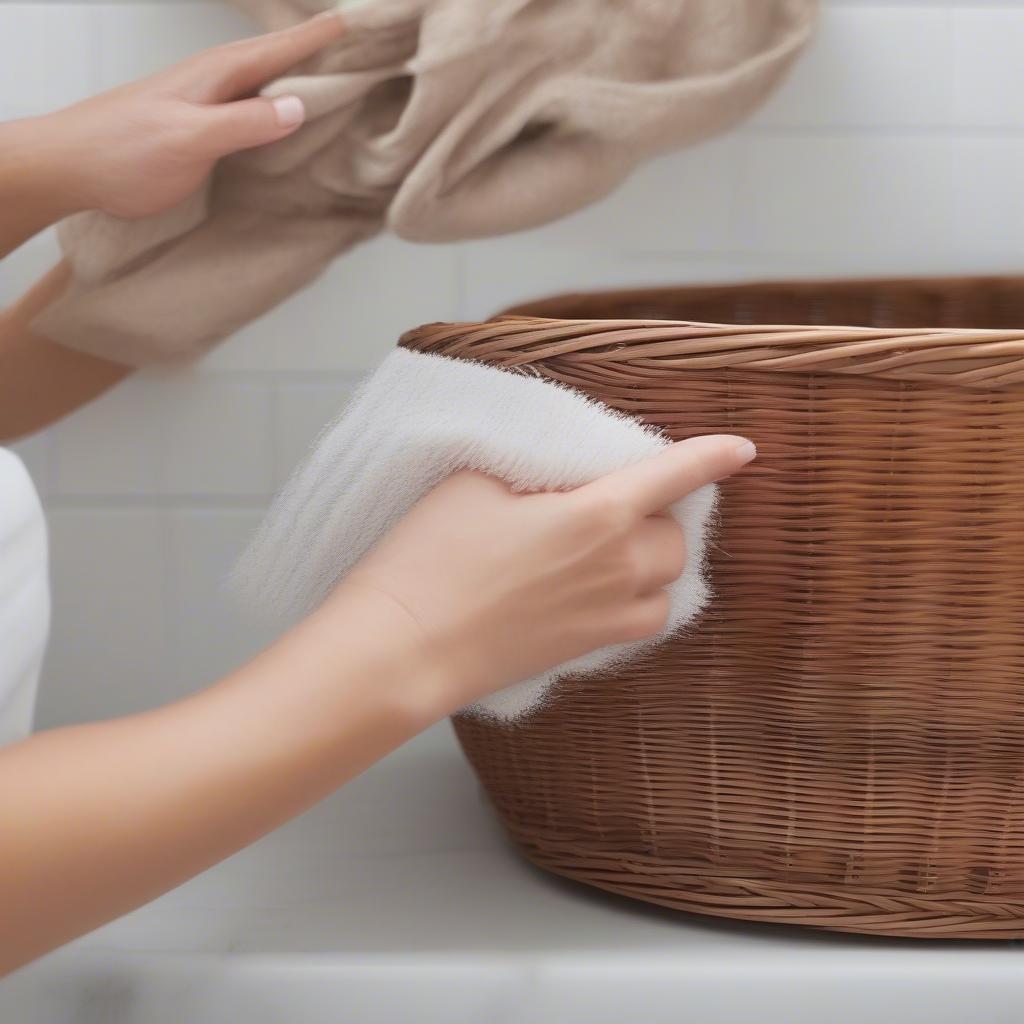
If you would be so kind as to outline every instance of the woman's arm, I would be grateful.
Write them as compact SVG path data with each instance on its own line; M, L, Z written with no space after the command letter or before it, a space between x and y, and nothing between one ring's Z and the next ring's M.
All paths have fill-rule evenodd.
M44 428L100 395L129 374L129 367L73 350L34 334L30 325L41 310L61 293L69 278L69 270L63 262L53 269L8 310L0 310L0 443L6 443Z
M120 87L53 114L0 124L0 258L58 219L92 208L125 218L144 217L172 207L200 187L220 157L239 150L277 141L297 129L305 114L297 97L258 98L250 96L261 86L340 37L344 23L332 13L282 31L208 50L146 79ZM29 326L41 310L60 295L70 276L67 267L57 267L13 307L0 312L0 444L42 428L102 393L130 372L127 367L75 352L32 333Z
M754 453L740 437L712 437L679 443L645 462L565 494L516 495L493 479L470 473L453 476L419 503L315 613L249 664L205 691L162 709L114 721L54 730L0 752L0 973L10 970L187 880L302 811L432 722L489 693L598 647L652 635L663 628L669 608L664 586L681 573L685 557L681 529L657 512L703 484L738 470Z
M0 259L46 227L80 210L77 191L68 180L71 174L59 135L50 130L50 123L44 118L31 118L0 124Z
M342 596L236 673L209 689L176 704L132 717L45 732L0 753L0 974L158 896L298 814L447 712L435 667L420 654L419 638L384 599L353 592Z

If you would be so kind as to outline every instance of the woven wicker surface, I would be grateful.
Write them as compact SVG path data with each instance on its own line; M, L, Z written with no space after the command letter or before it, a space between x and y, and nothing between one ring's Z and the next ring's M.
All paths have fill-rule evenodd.
M640 899L700 913L893 936L1024 938L1024 329L1024 281L989 279L788 284L577 295L532 304L490 324L428 325L404 336L409 347L518 367L565 382L682 437L721 430L750 436L758 445L759 461L723 487L722 518L711 556L716 600L695 628L645 660L608 676L565 684L547 708L513 729L461 718L455 723L464 748L511 834L531 860L560 874ZM833 321L846 327L765 326Z

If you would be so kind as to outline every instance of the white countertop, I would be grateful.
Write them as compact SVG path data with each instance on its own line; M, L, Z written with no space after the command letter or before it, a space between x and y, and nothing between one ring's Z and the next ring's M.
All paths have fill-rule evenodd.
M726 1024L864 1024L867 1020L920 1024L1020 1022L1024 1017L1024 947L1016 944L936 944L837 936L698 918L660 910L549 877L527 865L505 841L446 726L403 749L308 815L151 905L0 982L0 1021L11 1024L475 1024Z

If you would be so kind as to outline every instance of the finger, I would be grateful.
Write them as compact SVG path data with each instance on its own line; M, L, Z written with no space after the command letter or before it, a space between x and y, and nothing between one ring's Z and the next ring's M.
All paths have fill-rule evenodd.
M685 538L682 528L673 518L662 516L651 516L641 522L631 539L632 555L636 569L637 593L641 595L648 594L666 586L679 578L685 566L686 554Z
M289 28L218 47L204 52L186 64L186 73L193 79L188 84L189 98L198 102L213 103L222 102L256 92L267 83L340 38L344 31L344 24L340 14L328 12Z
M651 594L640 597L618 612L613 630L616 641L627 642L648 639L663 631L667 625L671 609L671 599L666 591L658 590Z
M677 442L655 455L603 477L577 490L583 498L626 502L636 516L649 516L666 508L700 487L723 478L739 470L756 456L756 449L748 439L732 435L708 435Z
M257 98L201 108L200 125L205 154L211 158L218 158L237 151L274 142L292 133L305 119L303 102L296 96L281 96L273 99Z

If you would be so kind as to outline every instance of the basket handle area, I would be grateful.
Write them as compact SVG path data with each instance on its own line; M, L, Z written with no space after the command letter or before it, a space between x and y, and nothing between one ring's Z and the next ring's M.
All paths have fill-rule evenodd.
M662 320L618 319L565 320L516 315L475 323L432 323L407 331L399 341L403 347L511 367L553 359L565 366L600 363L609 371L617 365L630 370L634 384L637 371L728 369L858 375L979 388L998 388L1024 382L1024 330L938 329L780 325L734 325Z

